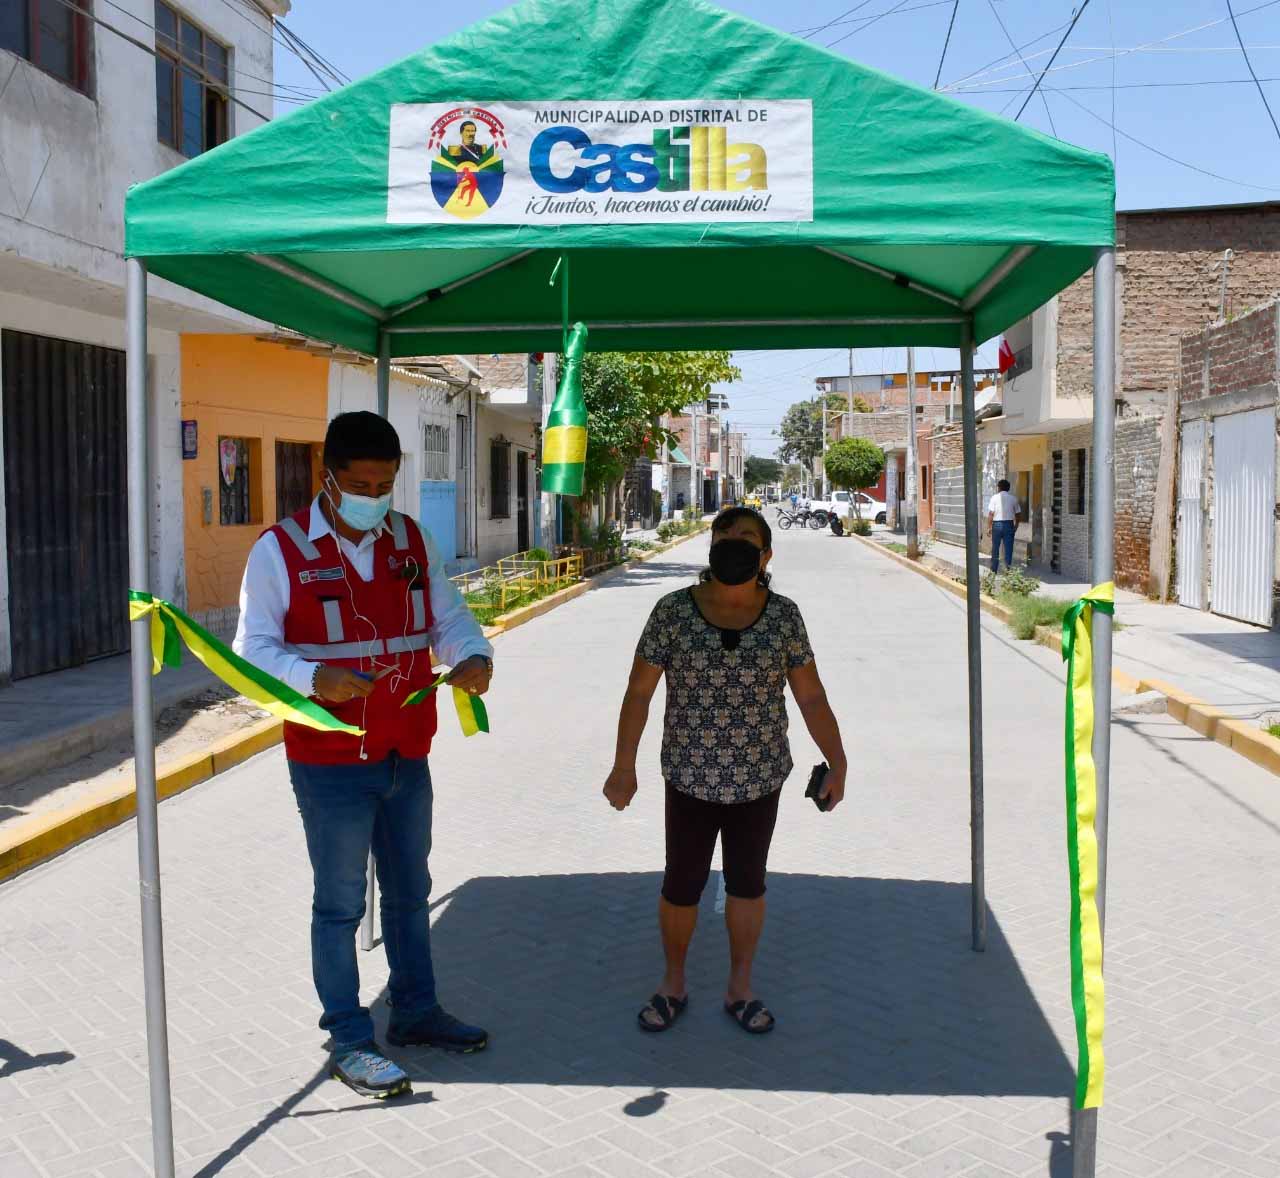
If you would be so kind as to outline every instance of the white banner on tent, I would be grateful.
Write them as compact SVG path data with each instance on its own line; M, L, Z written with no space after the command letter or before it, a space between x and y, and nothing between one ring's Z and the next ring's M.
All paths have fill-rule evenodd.
M464 223L517 225L805 222L813 220L813 120L810 100L680 100L627 102L396 104L391 107L387 222L399 224Z

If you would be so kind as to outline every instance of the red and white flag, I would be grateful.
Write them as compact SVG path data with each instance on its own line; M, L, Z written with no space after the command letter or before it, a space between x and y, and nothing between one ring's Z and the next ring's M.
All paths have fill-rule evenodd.
M1008 372L1015 364L1015 359L1014 354L1008 342L1007 338L1002 338L999 350L998 361L999 359L999 370L1002 375Z

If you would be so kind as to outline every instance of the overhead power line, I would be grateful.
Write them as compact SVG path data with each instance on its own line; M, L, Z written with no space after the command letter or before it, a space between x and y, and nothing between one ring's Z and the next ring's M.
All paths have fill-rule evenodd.
M1221 175L1176 157L1114 126L1115 132L1122 138L1175 164L1219 181L1266 192L1280 192L1280 185L1262 185ZM1104 125L1109 127L1113 126L1105 117L1100 115L1070 94L1056 89L1052 90Z
M937 69L933 88L936 92L939 86L940 79L954 28L960 0L954 0L952 11L944 44Z
M1090 0L1084 0L1076 11L1067 30L1054 53L1045 69L1036 81L1014 120L1018 121L1032 98L1039 89L1045 75L1052 66L1063 46L1078 22L1079 18L1087 8Z
M860 2L841 13L836 17L822 25L818 26L803 34L803 39L810 39L840 23L846 18L866 7L870 0L860 0Z
M160 56L155 48L128 34L70 0L58 0L63 6L108 31L154 58ZM202 71L196 70L194 66L184 66L192 73L217 89L226 93L228 100L265 122L270 122L270 116L264 114L246 103L231 92L228 86L224 91L224 83Z
M827 44L826 48L833 48L857 34L862 32L887 16L895 14L906 6L909 0L902 0L893 8L874 16L868 17L865 23Z
M1265 107L1278 139L1280 139L1280 124L1277 124L1276 117L1271 108L1265 92L1254 70L1239 30L1231 0L1227 0L1227 6L1233 28L1247 67Z
M1013 50L1029 74L1030 68L1021 52L1016 45L993 0L987 0L992 13ZM1041 91L1041 96L1045 111L1049 121L1050 129L1056 139L1057 134L1046 96Z

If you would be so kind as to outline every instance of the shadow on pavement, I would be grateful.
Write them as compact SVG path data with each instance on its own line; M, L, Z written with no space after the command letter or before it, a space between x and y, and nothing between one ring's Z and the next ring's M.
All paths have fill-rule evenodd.
M690 1009L674 1030L647 1036L636 1026L635 1013L651 993L661 974L656 925L657 873L475 878L458 889L433 926L433 951L445 1006L492 1031L490 1051L461 1059L418 1050L395 1054L415 1080L633 1088L652 1093L627 1106L633 1116L657 1110L671 1087L888 1094L1069 1096L1075 1076L994 918L990 918L988 951L977 955L968 947L969 888L952 882L771 874L769 919L756 970L756 989L779 1017L778 1031L760 1039L743 1034L721 1010L727 943L708 888L690 960ZM385 1020L385 1000L378 1000L374 1017Z
M72 1052L64 1051L51 1052L33 1055L20 1048L8 1040L0 1039L0 1079L4 1079L25 1071L65 1064L77 1058Z

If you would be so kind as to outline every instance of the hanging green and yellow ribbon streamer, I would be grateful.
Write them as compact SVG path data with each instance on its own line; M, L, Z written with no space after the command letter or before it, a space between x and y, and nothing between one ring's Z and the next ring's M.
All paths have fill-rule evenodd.
M556 396L549 414L542 444L542 489L550 493L575 496L582 495L587 447L588 416L582 385L581 366L588 335L587 326L580 322L569 328L569 260L564 256L557 264L550 279L553 286L562 269L562 370Z
M1081 1109L1099 1107L1102 1102L1104 1075L1103 1033L1104 1019L1103 944L1097 901L1099 860L1095 823L1097 807L1096 770L1092 749L1095 720L1092 687L1092 621L1094 612L1114 613L1114 584L1110 582L1096 587L1074 604L1064 617L1062 655L1068 666L1066 697L1066 761L1067 839L1071 898L1070 931L1071 986L1079 1055L1077 1074L1076 1105Z
M149 617L154 674L158 674L163 666L180 667L182 658L181 649L183 644L215 675L233 689L280 719L322 731L339 732L357 736L363 735L363 730L343 723L323 707L243 659L171 603L141 591L129 590L130 621Z
M471 737L480 732L490 733L487 709L482 699L455 687L453 693L455 707L464 737ZM443 672L432 684L411 694L405 701L402 707L416 706L420 704L447 681L449 672Z

